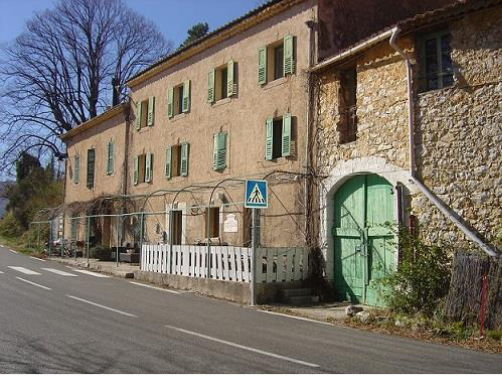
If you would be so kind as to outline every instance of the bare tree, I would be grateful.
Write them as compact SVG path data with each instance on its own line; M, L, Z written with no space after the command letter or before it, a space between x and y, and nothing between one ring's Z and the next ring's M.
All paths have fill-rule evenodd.
M0 169L9 169L20 154L31 149L40 155L49 152L57 156L64 155L64 150L58 136L97 115L111 103L113 79L121 101L127 97L125 82L139 71L171 51L172 43L166 41L154 24L125 6L121 0L59 0L54 9L37 14L27 24L24 32L11 44L4 48L4 57L0 64L0 121L3 137L3 160L0 164Z

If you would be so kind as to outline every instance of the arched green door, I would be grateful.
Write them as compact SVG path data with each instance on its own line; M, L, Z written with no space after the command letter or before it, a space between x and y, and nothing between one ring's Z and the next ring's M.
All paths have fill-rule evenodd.
M335 287L340 299L346 299L358 303L365 303L371 305L382 305L376 281L390 270L394 269L395 261L395 242L393 233L389 225L394 222L394 198L392 185L385 179L377 175L362 175L353 177L343 184L335 194L334 205L334 217L335 223L333 228L335 261L334 265Z

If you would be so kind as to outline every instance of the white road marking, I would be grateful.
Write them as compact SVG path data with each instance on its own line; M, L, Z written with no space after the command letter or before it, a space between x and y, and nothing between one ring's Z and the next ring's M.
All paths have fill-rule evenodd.
M18 277L16 277L17 279L27 283L38 287L47 290L52 290L51 288L41 285L25 279Z
M73 269L72 269L73 271L78 272L85 274L86 274L101 278L109 278L109 276L97 273L92 272L87 270Z
M181 294L180 292L171 290L158 287L148 285L136 282L130 281L130 283L135 285L149 288L171 293L176 294Z
M22 267L8 266L8 268L10 268L19 272L29 275L40 275L41 273L36 272L26 268Z
M17 254L17 252L15 250L9 249L10 252Z
M258 312L264 313L272 315L280 316L298 320L310 322L324 325L333 326L333 325L327 322L320 321L303 317L302 317L291 315L275 312L263 310L258 310Z
M103 309L107 310L124 315L125 316L137 318L137 316L129 313L125 312L112 308L96 303L71 295L65 295L68 297L75 300L89 304Z
M5 272L1 271L0 270L0 274L3 274Z
M254 348L223 340L213 337L201 334L187 330L167 325L165 327L187 334L195 336L219 343L238 348L243 350L260 354L275 358L306 366L316 368L320 367L319 365L311 363L288 357L265 351Z
M57 269L49 268L41 268L41 269L57 274L64 276L76 276L78 275L74 274L63 271Z
M30 257L30 258L40 261L46 262L46 260L43 260L43 259L31 256Z

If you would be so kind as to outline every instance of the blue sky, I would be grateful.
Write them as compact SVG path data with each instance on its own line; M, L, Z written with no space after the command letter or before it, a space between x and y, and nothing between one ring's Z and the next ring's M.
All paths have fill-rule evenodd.
M208 22L211 31L234 19L239 17L263 3L265 0L121 0L129 7L154 22L168 40L173 41L175 48L186 38L187 30L193 25L200 22ZM26 21L30 19L34 13L53 8L57 0L0 0L0 46L12 41L23 31ZM0 173L0 181L9 179L4 173Z
M187 30L194 24L200 22L208 22L211 30L216 28L244 14L264 1L257 0L123 0L125 4L154 22L165 36L173 41L176 47L185 39ZM55 0L0 0L0 43L9 42L22 32L25 22L32 16L33 12L40 11L53 7Z

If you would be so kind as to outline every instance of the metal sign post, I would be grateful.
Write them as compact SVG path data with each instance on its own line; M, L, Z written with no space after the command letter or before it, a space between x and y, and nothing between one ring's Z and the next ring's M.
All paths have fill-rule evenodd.
M268 186L267 181L261 180L246 180L245 189L245 207L252 209L252 246L251 269L251 279L250 283L251 305L256 305L257 299L257 269L261 266L261 261L257 259L257 252L259 244L260 231L259 224L259 213L257 209L268 208Z

